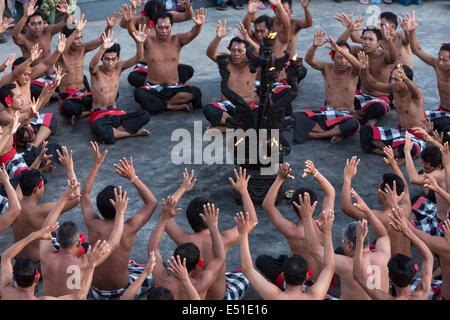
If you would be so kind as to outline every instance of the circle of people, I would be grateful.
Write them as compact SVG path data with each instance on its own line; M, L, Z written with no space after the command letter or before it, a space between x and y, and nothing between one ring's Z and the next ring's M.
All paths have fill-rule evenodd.
M420 21L413 12L402 19L391 12L382 12L379 26L362 28L363 18L342 13L334 16L347 29L336 41L319 29L303 60L323 75L326 101L320 110L305 110L293 113L291 104L283 106L286 115L294 119L294 143L302 143L308 139L330 138L333 145L359 132L362 150L383 156L393 173L384 174L376 194L383 210L371 210L351 186L359 161L356 157L346 160L341 209L356 221L345 226L340 247L334 251L331 232L334 219L335 189L309 160L302 176L311 175L323 191L322 212L313 220L318 198L311 189L297 188L292 197L292 209L298 218L297 225L285 218L275 205L278 192L285 181L294 178L288 163L283 164L262 205L269 219L288 241L293 256L258 255L254 268L247 237L259 221L247 188L250 176L241 167L229 181L242 197L243 210L235 215L236 227L220 232L218 228L218 209L205 198L196 197L187 206L186 215L194 233L183 230L175 221L177 202L197 183L193 172L183 171L183 182L174 194L162 199L160 215L148 241L148 262L145 266L129 260L136 233L150 220L159 202L135 173L132 158L119 159L115 172L132 183L145 204L136 214L124 221L128 201L127 192L110 185L97 194L97 214L90 197L96 175L108 151L101 152L97 142L90 142L93 154L93 166L81 188L73 168L72 152L64 146L46 142L56 129L56 120L51 113L39 113L51 101L58 101L58 109L71 125L88 116L92 134L102 143L114 145L115 139L151 134L144 126L149 122L150 116L168 110L188 111L201 108L212 129L227 130L226 119L235 116L236 107L222 95L220 101L202 105L200 88L186 84L195 72L191 66L179 63L181 49L200 34L206 15L204 7L194 11L190 0L181 0L179 11L166 11L162 1L133 0L107 19L106 28L99 38L84 43L82 32L87 23L83 13L78 21L73 19L66 0L60 0L57 9L64 17L61 22L48 25L35 0L31 0L15 27L9 18L0 23L0 34L13 27L12 39L24 55L16 59L13 53L0 67L2 73L12 64L12 70L0 79L1 125L0 160L1 202L0 233L12 226L15 243L1 254L0 299L86 299L90 291L94 299L133 299L145 296L149 299L236 300L243 298L250 284L263 299L334 299L335 274L340 277L341 289L340 299L450 299L450 269L448 208L450 204L450 152L448 146L450 103L450 43L444 41L436 58L421 49L416 36ZM250 73L245 52L250 45L258 49L264 38L275 34L274 56L279 57L287 50L291 60L297 60L295 49L299 31L314 25L308 0L300 0L305 18L294 18L291 0L269 0L274 16L258 15L259 0L250 0L243 20L237 27L240 34L232 38L225 52L218 52L219 43L231 30L226 21L218 21L215 36L207 48L207 56L216 62L218 56L227 55L230 74L228 86L258 111L258 85L260 72ZM412 52L435 70L441 104L434 111L424 111L422 91L413 83ZM46 179L40 172L54 170L57 163L67 170L68 182L65 192L57 202L37 204L43 195ZM143 109L129 114L116 106L121 72L134 66L127 80L136 87L135 99ZM136 55L128 60L120 60L120 47L112 29L118 22L136 42ZM57 223L59 216L79 204L87 227L89 243L74 222ZM165 231L178 246L165 265L158 249ZM235 243L239 243L241 269L226 271L226 253ZM282 70L271 91L271 104L291 89ZM400 124L396 128L375 127L375 123L394 107ZM421 185L423 195L410 199L407 181L399 168L405 162L410 183ZM172 24L192 20L195 24L187 33L171 34ZM315 59L316 48L326 45L330 49L331 63ZM85 54L98 48L89 65L90 84L83 71ZM411 260L411 245L423 259L420 268ZM423 171L417 172L412 159L418 155L422 157ZM34 297L37 282L42 280L44 296ZM51 39L59 32L56 50L51 53ZM368 225L372 228L376 241L369 244ZM141 16L135 13L143 5ZM25 148L21 154L16 147Z

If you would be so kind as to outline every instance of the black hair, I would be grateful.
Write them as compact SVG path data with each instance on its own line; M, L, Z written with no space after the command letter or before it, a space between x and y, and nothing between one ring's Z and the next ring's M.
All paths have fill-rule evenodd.
M388 263L389 277L394 284L399 287L403 288L409 286L413 280L414 276L415 276L416 272L415 266L411 258L405 255L398 253L391 257Z
M120 57L120 53L121 49L120 45L117 43L114 44L104 52L102 57L103 59L103 56L107 53L113 53L113 52L117 53L117 57Z
M354 248L356 247L356 228L358 223L359 222L356 221L349 223L344 230L343 236L346 241L352 243ZM363 248L365 248L369 246L370 242L369 235L367 235L364 240L363 244Z
M382 34L380 29L376 27L367 27L363 29L362 34L363 36L365 32L370 31L374 32L375 36L376 34L377 41L383 40L382 39Z
M175 257L179 255L182 262L185 257L186 259L186 267L188 272L192 271L196 266L199 261L200 255L200 250L194 243L190 242L188 243L184 243L178 246L175 250L173 256Z
M442 166L442 154L439 147L435 146L428 146L422 151L421 156L422 160L428 163L434 168L435 168L440 165Z
M11 70L13 70L18 66L27 60L27 58L23 56L22 56L18 58L13 62L13 63L11 67Z
M405 74L408 78L409 80L413 81L413 78L414 74L412 69L406 65L402 65L403 69L403 70ZM391 71L393 71L399 67L395 66L393 70Z
M59 228L57 234L58 243L60 244L61 248L66 249L72 248L77 242L80 238L80 231L76 224L75 223L71 221L67 221L62 224Z
M151 0L145 3L144 9L145 15L152 21L156 22L156 18L160 12L165 12L165 4L163 0Z
M65 25L62 30L61 33L67 38L72 35L72 33L77 29L73 28L70 28L66 25Z
M33 192L34 188L41 182L41 175L38 169L27 169L23 171L22 172L20 176L19 183L19 184L21 188L23 196L30 196Z
M171 13L167 12L159 12L156 16L156 17L154 21L156 25L159 18L160 19L164 19L169 18L171 26L172 24L173 26L173 15Z
M18 286L22 288L28 288L34 283L36 275L36 267L31 259L24 257L20 257L22 258L17 258L13 267L13 273L14 279Z
M108 219L114 219L116 214L116 212L115 208L110 201L110 199L115 199L114 190L115 186L111 185L109 185L99 192L96 198L97 209L98 209L103 218Z
M396 183L396 191L397 195L400 195L404 190L404 183L402 179L397 175L392 173L387 173L383 174L383 180L380 185L380 189L384 192L385 189L387 185L393 190L393 186L395 180Z
M199 214L204 212L203 211L203 206L210 202L208 199L200 197L195 197L197 198L192 199L188 206L186 210L186 215L189 223L191 227L196 233L201 231L207 228Z
M295 201L298 205L299 203L299 195L301 195L303 199L304 195L304 193L308 193L310 196L310 198L311 204L318 200L318 197L312 189L306 188L301 187L297 189L296 189L293 194L291 200L291 204L297 214L300 216L300 213L299 213L294 205L294 203Z
M271 31L273 28L273 22L272 18L267 15L262 15L258 17L254 22L255 25L260 23L264 22L268 30Z
M249 47L250 44L247 41L243 40L240 38L236 36L231 39L229 43L229 47L231 48L232 44L235 42L239 43L243 43L245 46L245 48Z
M444 51L442 50L449 51L450 53L450 43L445 43L447 44L443 44L440 48L440 51Z
M6 84L0 87L0 103L4 105L4 107L7 107L6 98L9 96L14 99L14 95L12 89L16 88L16 84L10 83L11 84Z
M47 21L47 16L39 9L37 9L34 13L27 18L26 25L28 25L31 18L37 16L41 16L41 17L44 22Z
M284 260L282 268L286 284L291 285L297 286L303 284L305 281L307 276L308 264L306 260L300 255L295 254L291 257L289 257Z
M344 40L340 40L336 42L337 46L342 47L347 47L350 51L350 45Z
M292 0L281 0L282 5L284 3L288 3L290 9L292 9Z
M395 29L397 29L398 24L398 20L397 15L391 12L384 12L380 14L380 19L383 18L392 23L395 25Z
M174 298L172 293L169 289L159 286L161 287L153 287L147 296L147 300L174 300Z

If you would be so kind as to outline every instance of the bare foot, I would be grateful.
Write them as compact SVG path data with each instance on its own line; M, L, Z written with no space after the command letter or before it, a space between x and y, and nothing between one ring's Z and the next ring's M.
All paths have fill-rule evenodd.
M185 111L190 112L191 110L191 109L188 104L181 104L177 105L173 104L168 104L167 107L168 110L181 111Z
M336 144L340 143L343 139L343 137L339 136L333 136L331 139L331 144Z
M369 126L373 126L377 123L377 119L371 119L367 121L367 125Z
M74 116L73 115L70 119L70 124L74 125L77 121L77 118Z
M151 132L149 130L142 128L140 129L139 129L135 135L138 136L150 136Z

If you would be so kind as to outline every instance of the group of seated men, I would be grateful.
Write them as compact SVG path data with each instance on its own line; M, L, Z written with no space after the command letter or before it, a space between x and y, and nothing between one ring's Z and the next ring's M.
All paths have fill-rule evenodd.
M93 134L101 143L112 144L119 138L151 135L144 127L153 115L168 110L189 111L200 108L212 127L224 132L238 108L222 94L219 101L203 105L200 88L185 84L193 76L194 68L179 63L181 49L200 34L207 10L200 8L195 13L189 0L181 1L185 12L166 12L161 1L149 0L138 17L135 10L144 4L139 0L132 0L109 18L104 32L95 40L84 42L82 32L87 23L83 14L78 22L72 19L65 0L60 0L57 10L66 16L60 23L49 26L33 0L25 8L24 14L13 30L13 39L24 55L16 59L13 53L0 68L2 72L12 64L12 70L0 79L1 127L0 156L2 168L0 231L13 227L15 244L2 254L0 291L3 299L32 299L41 273L46 298L85 299L90 291L95 299L132 299L143 294L160 299L241 299L251 284L263 299L315 299L334 298L327 293L334 282L333 274L339 274L341 282L341 299L429 299L432 285L440 285L432 273L442 277L441 299L448 296L445 235L449 229L448 218L447 168L449 164L448 141L450 103L448 86L450 43L443 43L436 58L420 49L415 33L420 21L416 21L414 12L403 19L388 11L380 15L380 27L361 28L363 19L341 14L335 16L347 29L336 42L321 29L316 34L304 61L324 74L326 100L322 109L293 112L293 105L283 106L285 114L294 118L294 142L303 143L306 139L330 138L333 144L359 131L362 150L384 156L394 173L384 175L377 197L384 210L373 212L350 186L358 163L354 157L346 165L341 205L343 211L360 222L347 225L340 250L334 252L331 234L334 216L334 188L308 161L304 173L313 175L324 192L322 211L314 224L312 217L318 198L311 189L298 189L292 199L292 207L299 219L297 226L283 218L275 206L275 199L282 182L291 177L288 163L283 165L263 204L263 208L274 225L288 240L293 257L258 256L256 266L269 281L253 269L247 236L259 222L247 189L248 176L245 171L235 172L236 181L231 183L243 199L243 212L235 216L237 227L221 232L217 228L218 209L206 199L194 198L186 210L187 217L195 233L190 234L175 224L176 205L183 194L195 185L193 173L184 172L183 184L174 194L163 200L159 219L150 236L148 244L149 263L144 267L129 259L136 234L151 218L158 201L135 173L132 159L120 159L115 171L135 186L145 205L137 214L123 221L128 199L121 187L107 186L97 195L97 206L102 218L95 212L90 197L95 177L106 155L93 141L94 164L81 189L73 169L72 153L65 147L46 141L58 128L53 113L38 113L51 100L58 100L58 109L72 126L87 116ZM241 35L232 38L228 46L230 53L218 52L219 43L231 30L226 21L218 21L215 35L205 54L215 62L225 55L228 60L228 87L243 99L256 115L259 109L259 87L261 72L250 72L245 50L251 46L258 50L269 34L276 34L272 53L278 58L288 53L290 61L296 60L296 40L300 30L312 26L313 22L308 0L301 0L305 19L293 18L292 2L288 0L270 0L274 16L258 15L259 1L250 0L246 15L237 27ZM422 91L413 83L412 52L435 69L441 105L435 111L424 111ZM40 172L54 170L57 163L66 168L69 182L66 191L58 202L38 204L43 195L46 179ZM143 110L126 113L116 105L121 72L133 66L127 80L135 87L134 97ZM120 61L120 47L111 30L119 21L136 43L136 56ZM57 224L58 216L80 204L87 228L89 243L73 222ZM276 103L291 90L285 69L281 71L272 86L270 103ZM239 241L242 268L229 273L224 269L227 250ZM178 246L166 269L158 249L165 231ZM374 126L391 108L397 111L399 126L395 129ZM423 195L410 199L407 182L398 167L405 162L410 182L423 186ZM368 264L381 269L379 286L375 290L367 286ZM420 279L416 279L410 251L411 243L423 258ZM331 63L314 59L317 47L330 44ZM195 24L189 32L171 34L173 24L192 20ZM84 54L99 49L89 63L90 83L84 73ZM368 247L367 222L372 228L377 239L373 248ZM417 173L412 159L420 153L425 173ZM73 274L77 275L78 286L69 287L65 285ZM432 252L439 256L439 268L433 270ZM51 51L52 36L59 33L56 51ZM10 27L10 21L2 21L0 32ZM300 82L307 74L305 66L296 81ZM348 37L360 45L348 45ZM15 147L22 147L26 150L19 154ZM396 32L399 23L404 32ZM358 202L352 205L352 195Z

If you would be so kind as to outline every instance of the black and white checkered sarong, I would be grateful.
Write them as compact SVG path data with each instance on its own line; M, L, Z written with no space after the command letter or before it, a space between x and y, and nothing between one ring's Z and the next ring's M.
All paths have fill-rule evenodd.
M430 294L428 300L441 300L441 290L442 280L434 280L434 278L431 282L431 287ZM420 278L414 278L414 279L410 286L412 292L413 291L414 291L419 284L421 280Z
M226 272L225 277L226 284L226 288L224 300L241 300L245 294L249 286L249 281L242 272Z
M412 208L418 220L414 220L413 223L416 228L433 236L437 236L444 237L445 235L442 225L442 221L437 217L437 205L424 197L420 197L413 205Z

